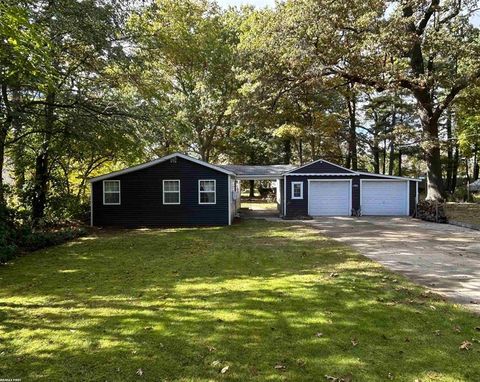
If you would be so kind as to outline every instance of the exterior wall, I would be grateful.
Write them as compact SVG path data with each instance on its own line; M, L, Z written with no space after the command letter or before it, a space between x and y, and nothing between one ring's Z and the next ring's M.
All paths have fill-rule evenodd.
M229 199L228 184L229 176L223 173L182 158L176 156L176 164L168 160L144 169L117 176L113 175L109 180L120 180L121 196L121 205L103 205L103 180L92 183L92 202L93 218L92 222L94 226L147 227L181 226L218 225L229 225L228 217ZM204 205L198 203L198 179L216 179L216 204ZM180 205L163 205L163 179L180 179Z
M286 177L286 208L287 206L286 218L292 218L299 217L308 215L308 179L319 179L323 180L334 179L348 180L352 179L352 209L356 210L360 209L360 179L385 179L374 175L360 175L360 176L352 174L353 175L341 176L318 176L310 175L300 176L298 175ZM409 209L410 215L413 215L416 207L416 181L409 181ZM303 199L291 199L291 182L303 182Z
M326 173L350 173L352 172L342 167L331 164L320 160L321 161L314 162L302 168L292 171L292 173L302 173L306 174L311 173L321 173L319 174Z

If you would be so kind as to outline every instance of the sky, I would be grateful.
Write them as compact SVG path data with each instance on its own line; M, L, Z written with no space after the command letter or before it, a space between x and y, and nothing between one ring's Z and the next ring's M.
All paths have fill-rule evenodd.
M275 4L275 0L216 0L221 7L226 8L230 6L253 5L257 7L274 6ZM478 12L472 19L473 24L480 27L480 13Z
M272 6L275 4L275 0L217 0L218 3L221 7L226 8L229 6L252 5L259 7Z

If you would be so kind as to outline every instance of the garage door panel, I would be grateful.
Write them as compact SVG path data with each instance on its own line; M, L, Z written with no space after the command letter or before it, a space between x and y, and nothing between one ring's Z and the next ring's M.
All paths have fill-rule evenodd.
M362 215L394 216L395 215L408 215L407 208L407 204L408 182L404 181L391 181L379 180L377 181L362 181L361 196L361 207Z
M349 216L351 213L350 191L351 187L350 181L311 181L309 188L309 215L314 216Z

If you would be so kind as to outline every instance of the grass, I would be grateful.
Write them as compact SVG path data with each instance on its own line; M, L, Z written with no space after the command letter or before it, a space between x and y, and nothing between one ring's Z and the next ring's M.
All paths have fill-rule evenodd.
M278 210L278 206L275 202L257 201L246 201L241 203L241 208L247 208L254 211L267 210L271 211L274 210Z
M447 219L451 220L471 224L480 226L480 204L474 203L456 203L450 202L446 204L446 209Z
M19 378L23 380L73 381L327 381L326 375L356 381L479 381L480 377L478 317L429 293L357 254L351 249L323 237L310 228L284 223L270 223L256 220L222 228L119 231L99 234L25 256L0 269L0 378ZM470 351L458 349L465 339L472 343Z

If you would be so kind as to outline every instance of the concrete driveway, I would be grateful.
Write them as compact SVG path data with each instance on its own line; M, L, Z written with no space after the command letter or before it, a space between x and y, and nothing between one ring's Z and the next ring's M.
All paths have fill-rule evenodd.
M324 218L311 221L304 221L312 225L328 236L354 247L362 254L381 263L386 267L396 272L402 273L414 281L426 286L430 289L480 312L480 231L472 230L444 224L429 223L409 218L364 217L360 218Z

